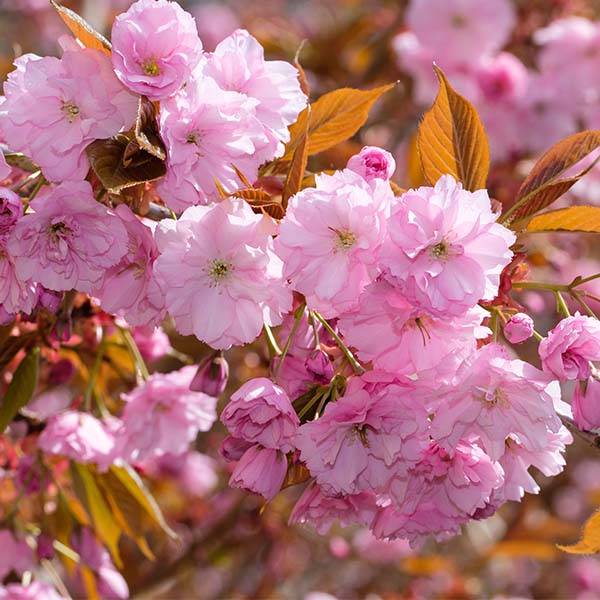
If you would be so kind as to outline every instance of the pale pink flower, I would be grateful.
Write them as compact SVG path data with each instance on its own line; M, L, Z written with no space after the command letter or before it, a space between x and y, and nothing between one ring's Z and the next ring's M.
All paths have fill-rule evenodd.
M572 380L576 379L581 380L587 379L591 373L590 361L600 361L600 323L597 319L576 313L575 315L561 320L554 329L548 332L547 337L540 342L539 351L543 370L551 374L561 381Z
M119 434L123 456L134 461L143 461L166 454L179 455L184 454L195 439L199 431L209 431L216 419L216 399L205 394L190 391L189 386L195 372L194 366L188 366L166 374L154 373L142 384L122 396L126 403L122 416L123 426Z
M443 175L433 187L422 187L407 192L395 200L388 226L388 235L382 251L381 261L388 270L393 283L397 284L408 300L433 314L444 318L462 315L480 300L491 300L497 295L500 273L513 257L510 247L516 239L514 233L496 222L499 215L493 212L487 190L467 191L449 175Z
M557 433L562 425L554 407L560 402L560 389L558 383L531 365L520 360L510 360L502 347L496 344L490 344L477 352L462 365L452 386L442 386L433 393L436 398L429 406L436 413L430 428L432 437L451 452L460 439L470 434L480 437L480 445L493 460L500 460L506 449L505 441L509 437L516 437L525 448L532 451L540 451L546 448L552 433Z
M0 152L0 180L7 179L10 175L12 171L12 167L9 166L7 162L3 152ZM1 102L0 105L1 107Z
M188 84L184 90L161 105L160 130L167 149L167 175L160 183L158 189L161 196L173 210L181 211L190 206L219 200L220 196L214 180L216 180L228 191L233 192L242 185L232 165L236 166L247 178L253 181L263 160L257 155L257 150L268 143L264 127L256 117L257 100L234 91L222 90L212 78L202 76Z
M17 313L22 312L26 314L30 313L34 307L37 300L36 285L28 279L23 280L17 273L15 265L15 261L5 244L0 238L0 308L8 315L7 319L11 320Z
M4 586L0 584L0 600L62 600L65 598L57 592L54 588L47 584L39 581L33 581L27 586L15 583Z
M116 568L107 549L99 542L90 529L84 527L79 530L78 534L72 534L70 540L70 547L79 554L81 563L91 571L94 577L97 591L102 598L119 599L126 599L130 597L128 585L123 577ZM85 589L80 579L77 583L82 593Z
M504 326L503 332L505 337L510 343L516 344L527 340L532 337L534 330L534 323L531 317L524 313L518 313L513 315Z
M322 535L326 534L336 520L343 527L356 524L369 525L375 516L377 509L375 496L372 492L364 491L354 495L345 495L331 496L325 495L316 482L311 482L296 503L289 519L289 524L304 523L309 523Z
M294 447L293 441L300 422L285 391L269 379L261 377L249 380L234 393L221 415L221 420L232 436L260 445L266 448L278 449L285 453L290 452Z
M416 373L423 377L423 372L432 369L439 375L443 373L453 374L462 360L475 350L477 338L487 337L489 330L480 324L488 312L478 307L471 308L464 315L453 319L432 317L425 311L410 304L397 289L385 281L379 280L367 287L360 297L358 308L339 316L337 324L346 342L356 349L358 358L365 362L372 362L378 368L398 374L410 375Z
M23 204L21 198L14 192L8 188L0 187L0 243L6 240L12 229L17 222L23 215Z
M323 414L319 419L305 423L299 428L295 443L300 452L300 457L327 495L356 494L364 490L384 492L393 476L403 476L412 464L417 462L423 449L428 444L427 423L427 412L424 406L413 400L411 383L389 383L374 389L367 389L368 382L359 377L349 381L345 395L335 402L327 404Z
M285 454L278 450L267 448L263 448L259 445L254 445L245 452L237 464L228 483L233 487L237 487L263 495L269 501L275 497L281 488L287 472L288 465Z
M178 221L162 222L156 238L162 255L155 262L155 274L166 296L166 308L175 321L176 329L184 335L193 334L214 348L223 349L253 341L260 333L264 323L275 326L281 322L282 315L291 309L292 296L282 277L282 263L273 250L274 221L270 217L256 215L248 204L242 200L229 198L218 204L192 207L186 210Z
M138 326L131 329L132 336L145 361L151 362L160 358L169 353L171 349L171 344L168 336L161 327L154 327Z
M112 46L112 61L114 69L121 82L132 90L153 100L162 100L172 95L189 80L193 71L202 58L202 43L198 35L194 18L177 3L164 0L138 0L124 13L117 16L113 24L111 36Z
M17 274L21 280L33 279L48 288L57 291L75 289L86 293L102 278L106 269L116 264L125 253L127 246L127 236L125 228L119 219L104 206L95 201L90 183L85 182L63 184L42 192L29 204L34 212L21 218L12 230L7 247L14 260Z
M422 44L431 49L434 60L439 61L439 58L460 62L473 63L483 55L497 52L507 42L515 22L515 12L510 0L487 0L483 2L476 0L411 0L406 15L406 23Z
M493 492L492 502L499 505L507 500L520 501L525 493L537 494L541 489L528 471L530 467L534 467L548 477L555 476L561 473L566 463L564 455L566 445L573 443L573 437L563 425L557 433L549 433L546 446L540 450L531 450L521 445L517 439L510 437L506 440L506 449L504 455L498 460L504 471L504 484Z
M33 552L24 540L18 540L10 530L6 529L0 529L0 544L3 550L0 557L0 582L12 571L21 576L26 571L31 570L33 566Z
M367 181L377 179L390 180L397 166L393 157L389 152L380 148L372 146L364 146L360 152L349 159L346 168L359 174Z
M469 521L474 513L487 505L494 490L503 483L503 469L485 454L479 446L464 440L459 440L450 454L434 442L424 451L421 461L410 471L405 503L389 504L380 511L371 526L376 538L390 539L407 538L413 547L419 546L431 534L439 541L459 533L461 525Z
M84 180L90 165L85 153L86 146L94 140L108 138L131 126L135 120L138 102L137 98L122 86L112 70L110 59L101 51L69 45L61 59L50 57L42 58L29 53L15 60L16 70L11 73L4 85L6 100L1 107L3 135L11 150L23 152L37 163L49 181Z
M317 176L316 189L308 188L295 195L290 201L286 214L279 227L279 234L275 241L275 249L284 262L284 277L290 281L293 289L305 295L308 307L318 311L328 318L334 317L356 305L361 292L377 276L379 251L384 239L389 203L393 195L387 182L376 180L369 185L360 175L346 169L331 176L323 175Z
M234 91L258 101L255 109L257 118L264 128L267 143L262 147L258 147L256 151L261 161L270 160L283 154L285 142L289 141L290 135L288 126L295 122L300 112L306 107L307 99L300 87L297 68L284 61L265 61L263 48L258 41L245 30L239 29L218 44L214 52L208 56L207 62L203 69L203 75L213 78L224 90Z
M98 420L90 414L76 411L68 411L57 415L50 417L44 430L38 439L38 447L47 454L64 456L81 463L95 463L101 471L107 470L116 459L115 453L116 449L115 437L109 425Z
M118 263L106 270L100 284L92 290L92 294L99 299L102 307L106 312L123 317L131 325L153 326L159 324L164 317L164 308L161 295L153 276L153 265L158 255L158 249L151 229L138 219L127 205L122 204L116 207L115 212L120 219L127 233L127 252Z
M585 431L595 431L600 429L600 382L594 377L589 377L586 382L577 383L573 394L572 407L573 419L578 428Z

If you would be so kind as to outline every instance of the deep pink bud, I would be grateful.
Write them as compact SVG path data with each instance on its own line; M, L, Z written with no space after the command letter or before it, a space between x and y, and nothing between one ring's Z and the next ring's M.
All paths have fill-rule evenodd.
M334 374L333 366L326 352L316 348L305 360L305 366L308 372L313 375L316 380L322 383L329 383Z
M504 327L504 335L507 341L514 344L520 343L527 340L533 335L534 327L534 323L532 319L529 315L522 313L518 313L511 317Z
M229 375L229 365L222 352L218 352L203 360L199 365L196 373L190 385L190 390L196 392L201 392L213 397L217 397L221 395L226 387Z
M378 179L389 180L395 171L396 165L394 158L389 152L380 148L371 146L365 146L358 154L351 157L347 164L347 168L359 174L367 181L374 179Z
M246 451L238 463L230 479L229 484L234 487L242 488L262 495L269 501L275 497L281 488L286 474L288 465L285 455L278 450L265 448L259 445L254 445Z
M221 445L220 452L224 459L229 462L238 461L243 455L252 445L251 443L239 438L229 435L223 441Z
M63 293L52 290L47 289L42 286L39 286L38 307L42 307L52 313L56 313L62 301L63 297Z
M68 359L61 359L52 366L48 376L48 380L51 385L56 386L70 382L76 372L76 366Z
M48 536L42 533L37 539L37 549L36 553L39 560L52 560L54 557L54 551L52 539Z

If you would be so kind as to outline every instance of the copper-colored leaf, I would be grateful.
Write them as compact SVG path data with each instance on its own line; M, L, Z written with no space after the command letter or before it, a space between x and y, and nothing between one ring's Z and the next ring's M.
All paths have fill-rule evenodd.
M306 131L308 131L308 154L313 155L328 149L352 137L367 120L371 107L381 95L395 87L395 82L370 90L361 90L349 88L338 89L324 95L311 105L310 115L308 108L301 112L297 121L290 128L290 140L287 145L283 160L291 160L296 149L302 142Z
M123 189L143 183L157 180L166 174L166 166L163 161L143 150L131 154L131 141L126 135L119 135L111 139L94 141L85 149L92 168L100 181L109 193L117 194ZM124 163L126 152L130 152L127 161L127 167Z
M60 17L77 39L86 47L102 51L110 56L111 52L111 44L106 38L92 28L90 24L73 11L60 5L54 0L50 0L50 4L56 9Z
M490 164L488 140L478 114L472 104L452 88L441 70L434 66L440 85L438 94L431 108L425 115L417 133L417 146L425 179L432 185L443 175L449 174L462 183L465 189L472 191L485 188Z
M600 131L590 130L571 135L553 146L540 158L522 184L517 194L515 203L505 214L501 220L505 223L514 222L533 214L548 206L561 196L593 167L593 163L575 175L563 179L559 177L600 146Z
M406 159L406 173L408 186L411 188L417 188L426 184L425 178L417 146L417 132L409 138Z
M541 561L552 561L556 560L558 553L555 545L546 541L535 539L512 539L502 541L493 546L487 553L488 558L502 556L515 559L524 557L534 559Z
M9 166L17 168L30 173L33 173L40 170L40 167L36 164L28 157L21 153L6 153L4 157Z
M298 77L301 89L304 94L309 98L310 92L308 83L305 72L299 61L300 54L307 40L303 40L297 50L295 56L294 61L294 65L298 71Z
M269 194L265 190L258 188L244 188L226 195L229 197L235 197L243 199L253 206L262 206L272 204L273 200Z
M156 107L147 97L141 96L139 100L138 110L135 127L135 137L141 149L158 158L164 161L166 158L166 150L161 138L159 132L156 116Z
M594 554L600 552L600 511L597 511L587 520L583 527L581 539L576 544L568 546L558 545L558 548L570 554Z
M293 196L300 191L302 184L308 161L308 148L309 144L308 131L309 122L310 122L311 109L310 104L307 108L307 118L305 122L305 130L293 154L289 170L284 186L282 197L282 206L285 211L289 198Z
M592 206L574 206L544 213L536 216L529 221L527 228L527 232L565 231L577 232L600 232L600 208Z

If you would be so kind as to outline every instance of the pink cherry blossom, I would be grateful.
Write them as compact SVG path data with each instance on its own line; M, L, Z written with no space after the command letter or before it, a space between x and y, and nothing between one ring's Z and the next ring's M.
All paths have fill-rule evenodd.
M256 149L261 161L270 160L283 154L285 142L289 141L290 136L288 126L295 122L299 114L306 107L307 99L300 87L297 69L286 61L265 61L263 48L256 39L245 30L239 29L218 44L214 52L208 56L207 63L203 68L203 75L213 78L223 89L237 92L258 101L256 108L256 116L264 128L267 144Z
M316 483L311 482L296 503L289 519L289 524L304 523L309 523L322 535L326 534L334 522L338 520L342 527L355 524L369 525L376 513L377 509L375 495L367 490L354 495L347 495L331 496L325 495Z
M374 179L380 179L387 180L391 179L396 167L395 161L392 155L387 151L377 147L369 146L364 146L358 154L351 157L348 162L346 168L359 174L367 181Z
M122 83L132 90L153 100L162 100L172 95L188 81L193 71L202 58L202 44L197 32L194 18L177 3L164 0L138 0L124 13L117 16L112 27L112 60L115 72Z
M427 412L424 407L412 399L410 383L396 382L381 386L379 390L368 390L366 380L356 378L349 382L345 395L335 402L327 404L324 413L319 419L305 423L299 428L295 443L300 452L300 457L327 495L356 494L364 490L385 491L393 476L402 476L419 458L423 448L427 446Z
M247 203L241 200L229 198L218 204L192 207L186 210L178 221L162 222L156 237L161 253L155 264L156 277L165 294L167 310L174 319L177 330L184 335L193 334L214 348L225 349L234 344L243 344L254 340L260 333L264 323L275 326L281 322L282 314L290 310L292 302L291 291L286 287L282 278L282 263L273 250L272 235L275 231L275 225L271 217L256 215Z
M421 378L425 371L433 369L439 375L443 373L453 374L462 360L475 350L477 338L487 337L489 330L480 324L488 312L478 307L471 308L465 315L453 319L432 317L422 309L413 307L397 289L385 281L379 280L367 287L360 297L359 306L352 311L343 314L338 320L338 327L347 343L356 348L358 358L365 362L372 362L379 368L398 374L410 375L418 372Z
M487 190L467 191L448 174L440 178L434 188L424 187L408 191L395 201L388 227L388 236L380 258L389 271L392 282L396 284L410 302L425 309L433 315L444 317L462 315L480 300L491 300L497 295L500 273L513 257L510 247L516 239L514 233L496 222L498 215L492 212Z
M229 374L229 364L221 351L204 358L198 366L198 369L190 385L190 390L202 392L214 397L219 397L224 391L227 385Z
M600 323L597 319L576 313L576 315L561 320L555 328L550 331L545 339L540 342L539 353L544 371L550 373L561 381L578 379L583 380L588 378L591 373L590 361L600 360Z
M263 495L269 501L273 499L281 488L286 474L288 465L285 455L281 451L254 445L245 452L237 464L228 483L233 487L237 487Z
M232 436L254 443L259 444L266 448L278 449L285 453L289 452L294 448L293 440L300 423L298 418L285 391L267 378L256 378L248 381L233 394L230 401L221 414L221 420Z
M47 454L64 456L81 463L95 463L101 471L107 470L116 459L116 447L115 438L109 426L87 413L75 411L68 411L57 415L50 417L44 430L38 439L38 447Z
M0 243L5 240L12 229L17 222L23 215L23 204L19 196L14 192L8 188L0 187Z
M126 204L121 204L114 210L127 232L127 252L118 263L106 270L100 284L91 293L99 299L103 309L112 314L124 317L129 324L150 326L159 324L164 317L164 308L161 295L153 276L153 265L158 255L158 249L154 240L152 230L136 217Z
M12 571L20 575L33 567L33 552L24 540L18 540L9 529L0 529L0 544L3 549L0 559L0 581L3 579Z
M40 581L33 581L28 585L24 585L13 583L4 586L0 584L0 600L63 600L63 596L58 593L54 588L47 584Z
M56 291L76 289L87 293L102 278L106 269L116 264L125 253L127 246L127 234L122 222L104 206L95 201L90 184L85 182L63 184L40 193L30 204L34 212L21 218L12 230L7 246L9 252L13 257L18 277L22 280L33 279L48 288Z
M168 336L161 327L154 327L138 326L131 329L132 335L141 354L145 361L151 362L160 358L169 353L171 349L171 344Z
M572 405L573 419L575 423L581 430L590 431L594 431L600 429L600 383L596 378L592 376L585 382L577 383L573 395Z
M432 50L434 60L438 61L442 57L458 62L474 62L483 55L495 53L507 42L511 31L515 23L515 12L510 0L487 0L483 2L476 0L411 0L406 15L407 25L416 35L421 43Z
M236 166L248 179L255 180L262 160L256 151L269 143L264 128L256 116L257 100L240 93L221 89L214 80L208 77L200 77L188 84L184 90L161 105L160 129L167 148L168 160L168 171L158 188L161 196L173 210L180 211L195 204L204 204L221 199L214 180L230 192L239 188L241 183L232 165Z
M107 549L99 542L90 529L83 527L78 533L71 535L70 544L71 548L79 554L81 563L93 573L97 591L103 598L120 599L130 598L128 585L123 577L116 568ZM80 581L78 586L83 593L85 588Z
M185 453L200 431L209 431L216 419L216 399L205 394L188 390L195 371L194 366L188 366L166 374L154 373L142 384L123 396L126 403L122 416L123 426L119 434L123 456L135 461L143 461L166 454L179 455Z
M470 520L473 514L487 504L494 490L503 482L503 469L485 454L480 447L465 440L459 440L451 454L433 442L424 453L422 459L409 474L407 502L400 504L389 504L380 511L371 526L376 538L390 539L407 538L413 547L419 546L431 534L438 540L443 540L459 532L460 526Z
M290 201L285 217L281 222L275 244L276 251L284 263L284 277L290 281L293 289L305 295L308 307L318 311L329 319L355 306L362 291L377 275L378 254L385 235L387 211L393 194L386 181L376 180L374 188L356 173L346 170L330 176L322 175L316 177L316 189L308 188L295 195Z
M517 313L511 317L505 325L503 331L505 338L511 343L516 344L527 340L533 335L534 329L534 324L532 318L528 315L524 313Z
M437 404L430 434L450 453L461 438L469 434L479 435L481 446L494 461L500 459L506 450L505 440L510 436L515 436L524 447L532 451L542 451L547 445L552 433L560 431L561 423L555 409L560 400L560 391L558 383L531 365L519 360L510 360L502 347L496 344L489 344L477 352L462 365L452 386L442 386L433 393L437 398L430 406Z
M11 150L22 152L39 164L46 178L55 182L84 179L89 168L85 147L94 140L108 138L131 126L136 118L138 99L123 87L114 74L108 57L103 52L70 44L61 59L27 54L15 60L16 69L9 76L4 86L6 100L2 105L2 132Z

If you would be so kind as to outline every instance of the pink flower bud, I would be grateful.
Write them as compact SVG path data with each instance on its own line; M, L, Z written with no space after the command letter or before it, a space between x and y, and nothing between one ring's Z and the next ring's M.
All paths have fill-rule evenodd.
M210 396L217 397L225 390L227 384L229 373L229 365L222 353L215 353L204 360L200 363L197 371L190 385L190 390L196 392L202 392Z
M274 498L281 488L286 474L288 465L285 455L277 450L262 447L257 444L247 450L238 463L230 479L229 484L234 487L242 488L260 494L270 501Z
M577 384L573 395L572 406L574 421L578 428L585 431L594 431L600 428L600 382L593 377L590 377L585 384ZM582 387L586 388L583 391Z
M380 148L372 146L365 146L358 154L350 158L347 164L347 168L361 175L367 182L377 178L378 179L389 180L395 171L396 165L394 158L390 153Z
M220 449L220 453L226 461L231 462L240 460L243 455L252 445L251 443L236 437L229 435L223 441Z
M39 289L38 304L38 308L42 307L52 313L56 313L57 312L63 298L63 293L52 290L47 289L40 285Z
M334 374L333 366L327 354L321 350L314 350L307 358L305 362L305 366L308 372L318 381L322 383L329 383Z
M533 335L534 325L532 318L528 315L523 313L517 313L509 319L504 328L504 335L507 341L513 344L520 343L527 340Z

